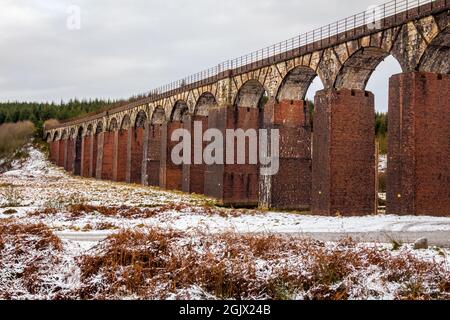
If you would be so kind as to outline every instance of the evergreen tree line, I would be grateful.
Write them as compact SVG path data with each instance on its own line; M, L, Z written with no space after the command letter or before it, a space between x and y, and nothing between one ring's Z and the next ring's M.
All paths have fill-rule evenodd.
M23 102L0 102L0 125L4 123L15 123L23 121L31 121L41 133L45 121L50 119L65 120L98 111L110 107L117 102L116 101L95 99L91 100L81 100L73 99L66 102L62 101L58 104L53 102L49 103Z
M90 100L83 100L73 99L66 102L62 101L58 104L54 103L14 102L0 102L0 125L4 123L15 123L23 121L31 121L36 127L41 134L44 122L50 119L55 119L61 121L95 112L126 103L126 101L117 101L96 99ZM377 112L375 120L375 132L380 145L381 152L385 152L386 147L385 141L387 136L388 117L386 113ZM312 101L307 101L311 115L311 125L313 124L314 110L314 105Z
M375 125L375 129L376 137L378 144L379 148L379 152L382 154L387 154L387 145L388 123L388 114L386 113L381 113L377 112L376 114Z

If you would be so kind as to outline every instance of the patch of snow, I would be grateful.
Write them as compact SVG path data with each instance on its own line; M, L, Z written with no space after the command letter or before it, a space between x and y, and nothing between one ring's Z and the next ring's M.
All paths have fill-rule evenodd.
M379 155L378 167L378 171L381 173L382 173L386 172L387 166L387 155Z

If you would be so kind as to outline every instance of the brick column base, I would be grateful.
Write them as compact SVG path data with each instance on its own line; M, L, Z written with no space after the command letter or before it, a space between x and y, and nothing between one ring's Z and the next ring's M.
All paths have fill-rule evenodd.
M216 198L223 204L241 207L253 207L258 205L259 199L258 195L259 187L259 170L258 165L248 164L241 165L235 164L215 164L213 165L207 165L205 171L205 195ZM236 108L232 106L224 106L209 110L208 124L208 128L218 129L226 136L226 129L232 129L239 128L245 131L252 128L257 129L259 121L259 110L255 108ZM248 143L246 143L247 153L247 159L246 163L248 163ZM224 145L224 155L226 155L226 149Z
M83 139L83 154L81 175L84 177L89 177L90 164L91 158L91 151L90 153L92 141L92 136L90 135L86 135Z
M101 173L101 179L106 180L113 180L113 171L114 149L114 132L107 131L103 133L103 145Z
M144 135L145 129L140 127L138 128L130 128L131 136L131 151L130 182L132 183L139 184L143 183L142 171L144 158L143 152L144 148Z
M124 182L126 181L127 171L127 165L128 133L128 129L120 129L116 134L115 140L117 141L116 155L115 156L116 162L115 181Z
M161 148L161 130L162 126L157 124L152 124L149 129L148 135L148 155L147 168L148 182L150 186L160 186L160 170Z
M97 179L101 179L102 177L103 154L104 140L104 138L105 132L99 132L101 133L97 133L96 138L97 136L96 151L96 155L95 159L96 163L95 170L95 178Z
M183 165L176 165L172 162L171 157L172 148L180 142L172 142L171 138L173 131L182 127L182 123L178 121L170 122L162 125L161 130L161 151L160 174L160 187L167 190L175 190L182 191L182 179Z
M205 169L205 165L202 157L200 164L196 164L194 157L195 151L202 155L203 155L203 151L206 144L202 140L204 132L208 129L208 118L203 116L194 116L194 117L187 119L183 123L183 127L191 133L191 164L183 164L183 178L182 191L189 193L204 194ZM200 132L195 132L195 123L202 124L202 130L197 130ZM198 150L195 149L199 146ZM197 139L197 145L195 142Z
M50 144L50 158L51 162L59 166L59 156L60 142L58 141L52 141Z
M65 155L66 153L65 160L65 167L66 171L71 172L73 172L74 168L75 156L75 141L72 137L66 141L66 150Z
M57 149L57 153L56 160L57 158L56 164L60 167L65 168L65 160L66 152L67 140L60 140L59 142L55 142L55 144L58 144Z
M264 127L268 129L278 129L280 134L280 165L278 175L261 177L260 184L260 206L268 208L273 208L291 210L301 210L310 208L311 202L311 130L308 106L302 101L282 101L277 103L273 100L266 104L264 108Z
M320 215L336 215L351 216L375 214L376 209L375 154L375 141L374 130L375 124L374 97L372 93L358 90L338 90L331 89L318 92L315 98L314 126L313 139L313 164L312 187L312 213Z
M450 87L450 76L430 73L404 73L393 76L390 80L388 142L387 193L387 214L450 216Z

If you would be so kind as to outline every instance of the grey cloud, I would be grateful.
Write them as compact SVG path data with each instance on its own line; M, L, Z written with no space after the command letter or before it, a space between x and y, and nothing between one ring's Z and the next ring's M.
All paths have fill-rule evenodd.
M36 100L41 101L67 99L74 97L104 97L119 98L142 92L215 65L220 62L275 43L366 9L370 5L379 4L384 1L350 0L321 0L309 1L287 0L233 0L223 1L201 0L133 0L129 1L83 0L64 1L52 0L0 0L0 100ZM81 31L69 31L66 27L67 14L66 9L73 4L82 9ZM374 85L374 93L387 91L379 80Z

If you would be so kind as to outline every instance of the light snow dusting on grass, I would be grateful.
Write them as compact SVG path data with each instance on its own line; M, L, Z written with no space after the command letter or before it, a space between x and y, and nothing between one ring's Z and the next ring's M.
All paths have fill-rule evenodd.
M364 238L369 235L436 234L438 239L448 243L450 230L450 218L404 216L334 217L319 217L306 214L218 208L211 199L164 191L155 188L74 177L49 163L44 154L35 148L28 147L28 160L14 162L11 170L0 175L0 299L80 299L137 299L141 298L158 299L252 299L256 298L287 299L392 299L396 298L433 299L449 298L450 284L448 250L434 246L424 250L413 250L412 245L400 242L393 252L391 243L357 243L346 238L350 234Z

